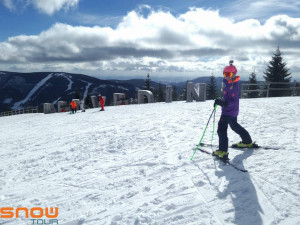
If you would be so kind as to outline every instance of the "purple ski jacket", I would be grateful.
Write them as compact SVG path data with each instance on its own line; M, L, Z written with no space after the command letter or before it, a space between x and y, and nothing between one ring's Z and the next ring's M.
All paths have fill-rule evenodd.
M224 87L223 92L223 96L222 100L227 102L229 104L225 107L222 107L222 115L232 116L233 117L237 117L239 112L239 84L238 82L240 78L241 77L237 76L234 81L230 80L229 82L225 79L223 79ZM232 81L233 82L233 86L232 83Z

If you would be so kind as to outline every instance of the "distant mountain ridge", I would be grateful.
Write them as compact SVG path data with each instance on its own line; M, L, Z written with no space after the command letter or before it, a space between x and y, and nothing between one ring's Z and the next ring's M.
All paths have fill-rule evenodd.
M88 95L96 95L101 94L107 97L107 104L112 100L112 93L120 92L125 93L129 96L134 96L137 90L136 86L121 81L115 82L107 80L103 80L93 77L80 74L75 74L60 72L53 72L19 73L0 71L0 112L5 111L22 108L30 106L40 106L44 103L56 103L59 101L69 101L74 98L76 93L84 98Z
M43 103L52 103L56 104L59 101L69 101L79 95L84 99L88 96L101 94L106 97L108 106L113 99L113 93L125 93L128 98L136 98L138 89L144 89L145 79L115 80L104 80L86 75L61 72L45 72L23 73L0 71L0 112L7 111L14 109L24 108L30 106L42 106ZM186 85L186 82L175 82L168 85L176 86L178 94L181 94ZM209 83L211 77L200 77L189 81L196 83ZM223 77L216 77L216 82L219 91L220 89ZM151 81L151 86L155 89L159 87L159 82ZM165 90L166 84L161 84Z

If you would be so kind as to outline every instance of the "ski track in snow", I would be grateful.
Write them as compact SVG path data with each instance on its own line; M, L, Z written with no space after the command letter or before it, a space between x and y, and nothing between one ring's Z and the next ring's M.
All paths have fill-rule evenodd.
M85 87L85 91L84 91L82 99L85 99L87 96L89 88L89 87L93 84L82 80L80 81L87 83L87 86Z
M70 90L72 90L73 81L70 79L70 75L69 75L65 73L55 73L55 76L61 76L65 78L69 81L68 88L64 91L66 92Z
M300 142L300 97L285 97L262 99L241 99L239 121L249 132L254 140L260 145L271 145L283 148L277 151L267 150L246 150L229 149L230 157L235 165L250 172L242 173L210 156L197 151L193 161L190 159L205 127L213 105L213 101L187 103L182 102L106 107L106 111L100 113L98 109L90 109L85 112L72 115L68 113L19 115L1 118L2 130L0 137L0 193L1 207L59 207L59 222L66 225L89 224L109 224L113 225L130 224L138 225L145 224L188 224L289 225L300 224L300 187L299 183ZM0 219L0 224L13 225L33 224L21 214L21 218L13 220ZM228 134L230 144L239 141L239 137L229 127ZM212 128L210 124L203 142L210 143ZM217 124L220 114L219 107L215 118ZM213 144L218 144L218 138L216 133Z
M40 87L44 85L53 75L53 73L50 74L39 82L39 83L36 84L34 88L30 91L26 97L26 98L21 101L15 103L13 107L12 105L12 109L16 109L20 108L20 106L28 101Z

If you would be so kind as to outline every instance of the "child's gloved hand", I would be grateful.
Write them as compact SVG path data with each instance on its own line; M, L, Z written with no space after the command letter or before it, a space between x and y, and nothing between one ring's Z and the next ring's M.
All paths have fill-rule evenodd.
M228 102L220 100L221 99L216 99L214 102L214 108L217 104L218 105L222 107L226 107L228 104Z

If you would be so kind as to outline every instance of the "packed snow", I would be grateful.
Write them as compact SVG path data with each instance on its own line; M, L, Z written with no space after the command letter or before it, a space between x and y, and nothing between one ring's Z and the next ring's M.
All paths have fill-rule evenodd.
M71 114L67 113L19 115L1 118L0 153L1 158L0 171L0 193L1 207L59 207L59 224L73 225L78 224L90 225L153 224L158 225L172 224L177 225L187 224L292 225L300 225L300 97L282 97L278 98L241 99L238 122L248 130L252 137L260 146L275 146L279 149L265 149L245 150L229 149L229 156L234 164L240 168L247 169L249 173L243 173L215 159L211 156L197 151L193 160L190 159L201 137L213 108L213 101L187 103L185 102L160 103L106 107L102 113L97 109L90 109L83 113ZM20 219L0 219L0 224L11 225L33 224L31 220L27 219L22 213ZM202 142L211 143L213 127L213 118ZM241 140L229 127L228 135L230 144ZM218 107L216 115L216 126L222 110ZM213 143L218 145L218 138L215 132ZM210 147L206 150L212 151Z

